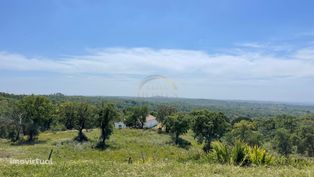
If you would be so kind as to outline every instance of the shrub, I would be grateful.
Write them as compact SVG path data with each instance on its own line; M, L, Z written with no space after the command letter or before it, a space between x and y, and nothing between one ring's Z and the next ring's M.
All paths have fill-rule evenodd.
M212 148L214 153L216 156L217 160L221 163L225 163L229 162L229 152L227 146L222 143L218 141L215 141L211 143Z
M247 153L247 145L244 143L240 141L237 141L232 149L231 154L230 160L232 164L236 165L245 166L243 165L248 165L250 164L249 157Z
M254 147L247 146L247 152L249 159L252 164L258 165L271 164L273 161L273 157L269 154L268 154L266 150L255 145L256 146L252 146Z
M251 164L260 165L270 164L273 163L273 156L272 156L268 153L267 153L266 149L259 147L256 145L252 147L240 141L237 141L232 149L231 153L230 157L231 156L230 160L232 164L243 166L246 166Z

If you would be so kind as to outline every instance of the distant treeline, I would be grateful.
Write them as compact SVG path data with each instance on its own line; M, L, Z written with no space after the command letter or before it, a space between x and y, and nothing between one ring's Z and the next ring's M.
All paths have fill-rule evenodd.
M139 106L144 105L148 106L150 111L157 111L159 105L174 105L179 112L189 112L196 109L206 109L212 111L218 112L222 112L231 119L234 119L240 117L256 118L263 117L271 117L279 115L286 114L294 116L298 116L306 114L314 113L314 105L289 104L287 103L263 102L253 101L233 101L221 100L199 99L175 98L165 98L161 97L151 98L125 97L113 97L91 96L66 96L61 93L55 93L57 94L46 95L42 95L45 96L54 103L60 103L65 101L84 102L94 104L98 104L104 102L110 102L115 104L119 110L123 110L128 107L133 106ZM27 95L17 95L0 92L0 97L3 97L13 99L19 99Z

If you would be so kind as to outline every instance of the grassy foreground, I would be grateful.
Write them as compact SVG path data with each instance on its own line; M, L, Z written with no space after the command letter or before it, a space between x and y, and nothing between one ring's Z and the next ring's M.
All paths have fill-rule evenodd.
M230 165L223 165L213 162L213 156L209 155L204 155L201 149L201 145L197 144L190 133L182 137L187 141L191 142L191 146L183 147L174 146L169 135L159 134L152 130L142 130L123 129L115 131L108 142L109 146L106 150L102 151L92 148L99 135L99 130L94 130L86 133L91 142L81 144L71 141L76 134L76 131L71 131L52 133L44 133L40 134L38 143L31 145L26 144L22 145L13 145L9 142L5 140L0 140L0 176L71 176L146 176L190 176L264 176L297 176L314 177L314 164L298 166L278 165L271 166L241 167ZM7 158L18 159L47 159L51 149L54 150L52 155L53 165L12 165ZM129 157L133 161L129 165Z

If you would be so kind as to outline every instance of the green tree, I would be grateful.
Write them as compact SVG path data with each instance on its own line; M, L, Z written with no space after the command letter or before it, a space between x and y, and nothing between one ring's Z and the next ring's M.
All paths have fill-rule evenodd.
M135 106L137 107L132 107L127 110L125 124L130 127L137 128L142 128L143 130L144 126L145 122L146 122L146 118L148 114L148 107L146 106Z
M112 133L113 129L113 120L118 118L118 112L113 104L106 104L102 103L101 107L98 110L97 117L98 127L100 128L101 132L100 141L97 145L98 148L104 149L106 145L105 141L109 138Z
M65 102L59 105L59 115L61 119L61 121L64 125L67 128L65 129L70 129L70 130L74 128L74 122L77 115L77 110L78 104L73 102Z
M22 128L22 124L21 119L22 121L22 115L20 110L17 106L15 102L10 102L9 106L6 109L6 113L0 115L0 138L4 138L9 139L13 142L15 142L19 140L20 139L20 135Z
M179 114L175 114L170 116L166 119L165 124L169 129L169 132L173 134L174 134L175 140L175 144L178 144L179 142L179 136L187 132L189 128L190 121L189 117L185 114L181 114L183 113Z
M281 128L276 131L273 144L274 144L274 148L281 154L287 156L292 153L292 141L291 143L290 138L289 131L285 129Z
M42 96L37 96L31 95L33 96L27 96L20 100L18 104L21 111L21 117L23 129L24 134L28 135L29 137L28 141L32 142L38 134L41 128L46 130L47 126L46 123L50 121L52 117L53 109L53 107L51 103L46 97Z
M231 121L231 125L233 126L234 124L238 123L243 120L245 120L251 122L252 122L252 119L251 119L247 117L240 117L236 118Z
M209 152L210 148L211 150L210 144L213 140L221 138L227 130L229 126L229 121L228 119L223 113L219 112L210 112L207 110L197 110L199 111L194 111L190 114L192 115L194 119L193 118L194 121L192 125L192 130L194 131L195 137L198 141L199 142L205 142L205 145L203 149L205 152Z
M74 127L77 131L78 129L78 134L75 138L75 140L80 142L87 141L89 140L83 132L83 128L84 129L88 128L92 121L93 116L92 113L91 107L89 104L85 103L80 103L77 108L77 116L75 116L74 125Z
M297 121L298 121L296 117L287 115L279 115L281 116L277 116L275 120L276 122L276 129L281 128L283 128L289 131L289 133L291 133L295 132L297 125Z
M252 146L255 145L260 145L261 140L262 138L258 131L257 130L255 122L245 120L241 120L240 122L234 124L232 129L230 133L230 135L232 138L233 139L232 142L235 142L235 140L239 140Z
M311 157L314 157L314 128L313 126L303 125L301 128L300 126L297 136L299 139L300 140L296 142L298 152L302 154L306 154Z
M176 107L174 106L168 105L162 104L164 105L159 105L157 108L157 118L156 116L157 121L158 121L163 124L164 124L165 119L169 116L177 112Z
M8 116L9 120L10 121L8 125L9 125L9 137L11 141L15 142L20 140L20 135L22 128L22 115L21 111L14 102L11 106L10 112Z
M265 140L270 140L274 137L276 130L276 120L275 122L274 118L261 118L256 120L257 124L258 131L262 134Z

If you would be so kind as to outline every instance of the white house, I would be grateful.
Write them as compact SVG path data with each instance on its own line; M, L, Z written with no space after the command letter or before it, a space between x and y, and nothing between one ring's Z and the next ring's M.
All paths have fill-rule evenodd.
M149 114L146 118L146 122L144 124L144 128L152 128L158 125L158 121L155 119L157 118ZM119 122L114 122L114 127L117 128L126 128L127 126L121 121Z
M156 126L157 126L158 122L156 119L157 118L151 115L148 115L146 118L146 122L144 124L144 128L152 128Z

